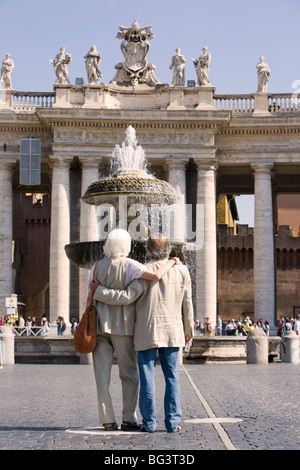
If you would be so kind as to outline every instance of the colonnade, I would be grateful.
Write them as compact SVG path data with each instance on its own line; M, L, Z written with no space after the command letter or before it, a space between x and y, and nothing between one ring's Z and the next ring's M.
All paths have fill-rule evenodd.
M52 170L50 265L50 323L55 322L59 314L69 321L70 288L70 263L64 248L70 241L70 193L69 170L71 160L57 155L51 158ZM268 163L252 164L255 186L255 225L254 248L254 285L255 319L262 318L273 325L275 318L275 281L274 240L271 175L272 165ZM217 269L216 216L216 183L217 163L212 152L210 158L194 157L197 168L197 204L204 207L203 222L203 243L196 252L196 309L195 316L201 321L207 316L214 320L217 312ZM13 166L11 162L1 161L0 166L0 288L0 296L1 306L5 305L5 300L12 292L12 274L11 263L13 210L12 199L12 182ZM175 187L184 220L185 216L186 188L186 165L190 158L169 158L166 161L169 182ZM97 224L95 207L88 204L81 203L80 241L90 241L97 240ZM93 182L99 178L99 162L92 157L80 159L82 166L82 193ZM88 271L80 267L80 312L84 312L84 305L86 298L86 286Z
M255 319L262 318L269 321L270 325L274 325L275 315L275 261L271 173L273 165L267 162L262 162L251 165L254 174L255 214L254 259L254 293ZM197 168L197 204L204 208L204 218L196 223L203 223L203 230L199 229L203 237L203 243L196 244L196 316L202 323L206 316L214 322L217 312L217 266L216 183L217 161L212 158L208 160L194 158ZM186 193L185 172L186 159L168 160L169 176L169 182L175 186L179 202L184 206ZM197 210L198 215L202 212Z

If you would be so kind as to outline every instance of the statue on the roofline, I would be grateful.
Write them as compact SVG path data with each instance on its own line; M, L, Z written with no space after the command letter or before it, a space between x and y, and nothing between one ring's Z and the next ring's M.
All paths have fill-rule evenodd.
M265 59L264 57L260 57L260 62L256 65L257 70L258 80L258 87L257 91L260 92L267 92L267 88L268 82L271 76L271 72L268 65L265 63Z
M10 59L10 55L11 54L7 53L4 60L2 61L1 74L1 81L3 85L3 88L8 89L12 89L12 71L14 67L14 63L12 59Z
M210 61L211 63L211 55L208 51L208 49L205 45L202 50L203 54L200 56L198 60L194 59L191 60L193 60L197 75L198 81L199 86L211 86L208 76Z
M60 48L60 53L56 55L56 56L54 60L50 59L50 64L54 64L54 69L57 77L56 84L69 84L68 65L71 61L71 54L66 53L65 51L65 47L64 46Z

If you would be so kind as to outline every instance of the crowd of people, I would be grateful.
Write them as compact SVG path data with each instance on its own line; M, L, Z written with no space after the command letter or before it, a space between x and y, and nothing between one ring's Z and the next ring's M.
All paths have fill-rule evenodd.
M261 319L256 322L252 321L248 315L244 320L240 315L238 320L232 319L224 322L218 314L215 325L209 317L205 317L202 324L197 320L194 321L195 325L195 333L199 335L210 336L247 336L248 332L256 328L261 328L268 337L270 333L270 326L267 320L264 321ZM36 321L36 317L27 316L26 321L21 314L17 317L9 315L1 316L0 322L0 326L10 326L22 328L27 327L29 336L36 329L44 326L43 334L48 335L50 327L49 322L45 316L42 317L40 324ZM281 316L277 328L277 336L283 337L287 330L291 330L295 331L297 335L300 335L300 314L295 318ZM63 317L59 316L57 320L57 335L64 335L67 330L67 326ZM70 334L74 336L78 323L77 318L71 318Z
M24 319L23 315L19 314L18 316L10 315L5 315L1 316L0 322L0 326L16 327L19 335L24 335L28 336L37 334L38 335L48 335L50 330L50 323L45 315L40 319L36 319L35 315L34 317L29 316ZM57 335L62 336L67 332L67 325L62 316L59 316L56 323L57 327ZM70 328L70 332L73 336L78 324L78 319L72 318Z
M42 318L39 322L35 316L28 316L25 320L22 314L17 315L19 316L10 315L2 316L0 322L0 326L4 326L17 327L18 335L25 335L29 336L33 334L43 335L47 335L49 332L50 326L47 319L44 314Z
M293 318L281 316L278 324L277 331L277 335L281 337L285 335L285 333L289 330L293 330L299 337L300 333L300 314L298 314L296 318Z
M221 319L220 315L218 315L215 323L212 322L209 317L205 317L202 324L199 320L195 320L195 330L197 335L212 336L247 336L248 332L256 328L261 328L268 337L270 333L270 326L267 320L260 319L256 322L251 320L248 315L244 319L240 316L237 320L233 319L225 321ZM281 337L285 334L287 330L294 330L298 336L300 333L300 314L297 318L293 318L281 316L277 328L277 335Z

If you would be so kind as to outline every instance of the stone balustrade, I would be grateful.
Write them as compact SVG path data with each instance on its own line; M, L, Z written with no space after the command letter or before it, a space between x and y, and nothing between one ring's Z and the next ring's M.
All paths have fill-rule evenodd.
M55 102L55 92L15 92L13 95L13 106L15 110L34 110L39 107L44 107L48 108L53 106Z
M278 94L269 95L268 101L269 109L271 113L283 113L296 112L300 110L300 99L299 95L295 94L278 93Z
M13 109L17 111L34 111L38 108L63 107L75 107L116 109L134 107L138 109L153 108L153 107L170 110L183 110L188 109L205 110L210 109L241 114L245 113L252 114L298 113L300 109L300 97L294 93L278 93L274 94L264 93L242 94L214 94L214 87L170 87L166 85L159 85L154 89L136 89L117 90L112 86L103 84L96 86L86 86L71 85L55 86L55 92L26 92L10 90L2 90L6 96L0 100L0 109Z
M216 109L223 111L230 111L240 113L251 113L254 109L254 99L253 95L249 94L240 94L236 95L214 95L214 105Z

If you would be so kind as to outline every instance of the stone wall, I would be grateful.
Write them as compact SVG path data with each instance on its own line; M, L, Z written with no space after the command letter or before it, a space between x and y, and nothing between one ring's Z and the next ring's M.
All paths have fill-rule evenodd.
M50 237L50 200L45 194L41 203L35 204L33 199L33 195L19 194L14 193L14 198L14 264L15 278L15 293L18 294L18 301L25 305L21 306L22 312L24 316L35 316L37 320L49 312L49 259Z
M218 225L218 311L224 320L247 316L254 317L254 285L253 281L254 237L254 231L246 225L237 225L237 235L233 235L233 229L223 225ZM276 294L277 320L281 315L292 316L294 306L299 304L300 262L300 237L292 237L289 226L280 226L275 236L276 260Z

